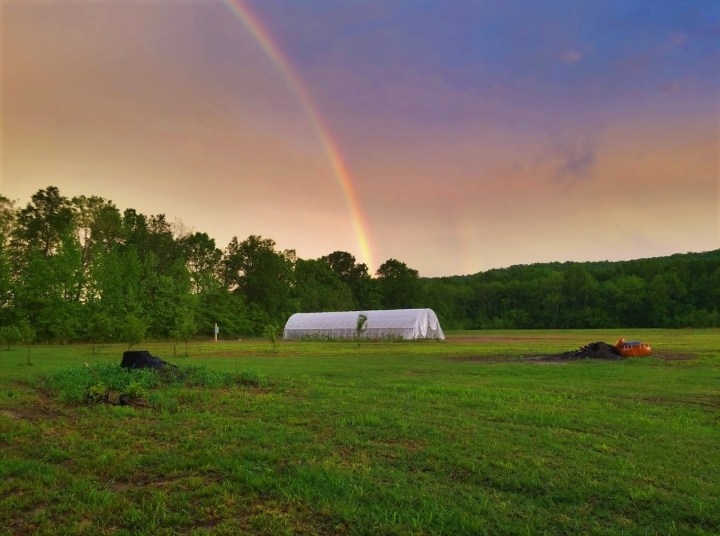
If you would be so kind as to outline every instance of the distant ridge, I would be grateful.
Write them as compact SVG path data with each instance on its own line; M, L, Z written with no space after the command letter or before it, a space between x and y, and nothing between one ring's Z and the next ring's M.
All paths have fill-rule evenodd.
M431 280L471 278L497 272L522 270L524 268L548 268L560 271L571 266L581 266L591 271L595 269L606 269L611 266L621 266L630 267L650 262L662 265L666 263L671 264L675 261L681 260L694 261L720 261L720 249L703 252L695 252L677 253L665 256L613 261L555 261L540 263L516 264L507 267L493 268L471 274L446 276L424 277L423 279Z
M435 310L446 329L538 329L651 328L720 327L720 249L703 252L678 253L667 256L618 261L560 262L541 263L497 268L470 275L429 278L423 278L425 305Z

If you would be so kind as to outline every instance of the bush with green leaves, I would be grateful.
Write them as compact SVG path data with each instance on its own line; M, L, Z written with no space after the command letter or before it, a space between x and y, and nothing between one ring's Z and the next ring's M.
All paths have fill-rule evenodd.
M126 396L131 399L138 399L142 398L146 396L148 391L139 381L133 381L126 386L125 392Z
M89 402L101 402L107 398L108 390L105 384L101 383L98 383L91 386L87 391L86 396L86 400Z

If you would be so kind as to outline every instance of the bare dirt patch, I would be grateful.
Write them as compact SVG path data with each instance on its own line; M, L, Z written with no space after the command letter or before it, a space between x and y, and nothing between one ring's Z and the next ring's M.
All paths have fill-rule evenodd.
M500 363L520 362L521 357L513 357L505 355L458 355L454 356L449 356L446 358L453 361L470 362Z
M136 493L141 490L148 490L163 489L173 487L188 487L197 488L199 484L208 485L215 483L221 483L223 479L222 475L214 473L209 473L200 475L192 473L186 474L179 474L154 478L144 474L135 475L135 478L119 481L112 481L109 486L110 491L123 493L128 492Z
M420 440L402 439L380 439L375 441L376 444L381 445L387 447L398 448L402 448L411 451L415 451L425 447L428 442Z
M689 361L697 359L697 355L687 354L681 354L665 352L654 352L652 356L666 361Z
M259 358L264 357L268 358L289 357L297 356L301 355L300 352L288 352L283 349L275 353L269 350L263 351L254 351L246 350L238 351L234 350L222 351L215 351L202 354L202 357L215 358L229 358L250 357Z
M536 354L512 356L506 355L497 356L487 355L480 356L476 355L455 356L448 359L460 361L495 363L524 362L545 363L561 363L586 359L613 360L615 361L624 359L615 347L603 342L593 342L571 351L555 354Z
M720 408L720 396L708 394L699 394L694 396L665 397L661 396L646 396L641 398L643 401L655 404L664 405L690 405L704 407L702 408L715 410Z
M8 418L15 420L24 420L32 422L58 418L65 414L47 398L44 393L41 393L41 397L33 402L25 402L21 405L11 408L7 408L0 410L0 414Z
M492 343L499 342L497 343L510 342L531 342L554 341L565 341L570 339L563 337L514 337L510 336L504 337L496 336L492 337L478 336L464 336L454 336L447 339L448 342L477 343Z

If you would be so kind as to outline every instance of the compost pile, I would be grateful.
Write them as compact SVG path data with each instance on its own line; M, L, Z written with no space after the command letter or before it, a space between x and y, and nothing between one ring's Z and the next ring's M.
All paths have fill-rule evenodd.
M613 346L604 342L592 342L575 350L557 354L552 354L538 357L537 359L554 361L567 360L596 359L619 360L623 358L617 349Z

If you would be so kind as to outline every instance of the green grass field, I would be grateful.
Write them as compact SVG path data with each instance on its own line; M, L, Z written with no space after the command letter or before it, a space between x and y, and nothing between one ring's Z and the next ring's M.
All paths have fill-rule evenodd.
M230 375L250 371L262 380L259 385L161 385L145 392L148 403L140 407L66 401L59 387L50 388L46 379L74 369L76 377L93 374L83 365L119 364L124 346L106 346L95 356L91 346L38 346L27 349L0 350L0 534L175 534L720 534L720 330L716 330L492 331L450 333L446 342L364 343L279 342L274 352L269 342L259 340L190 344L190 357L173 356L173 344L149 343L139 347L182 367L199 365ZM538 362L526 356L567 351L593 341L613 342L620 335L654 344L654 357L620 361Z

